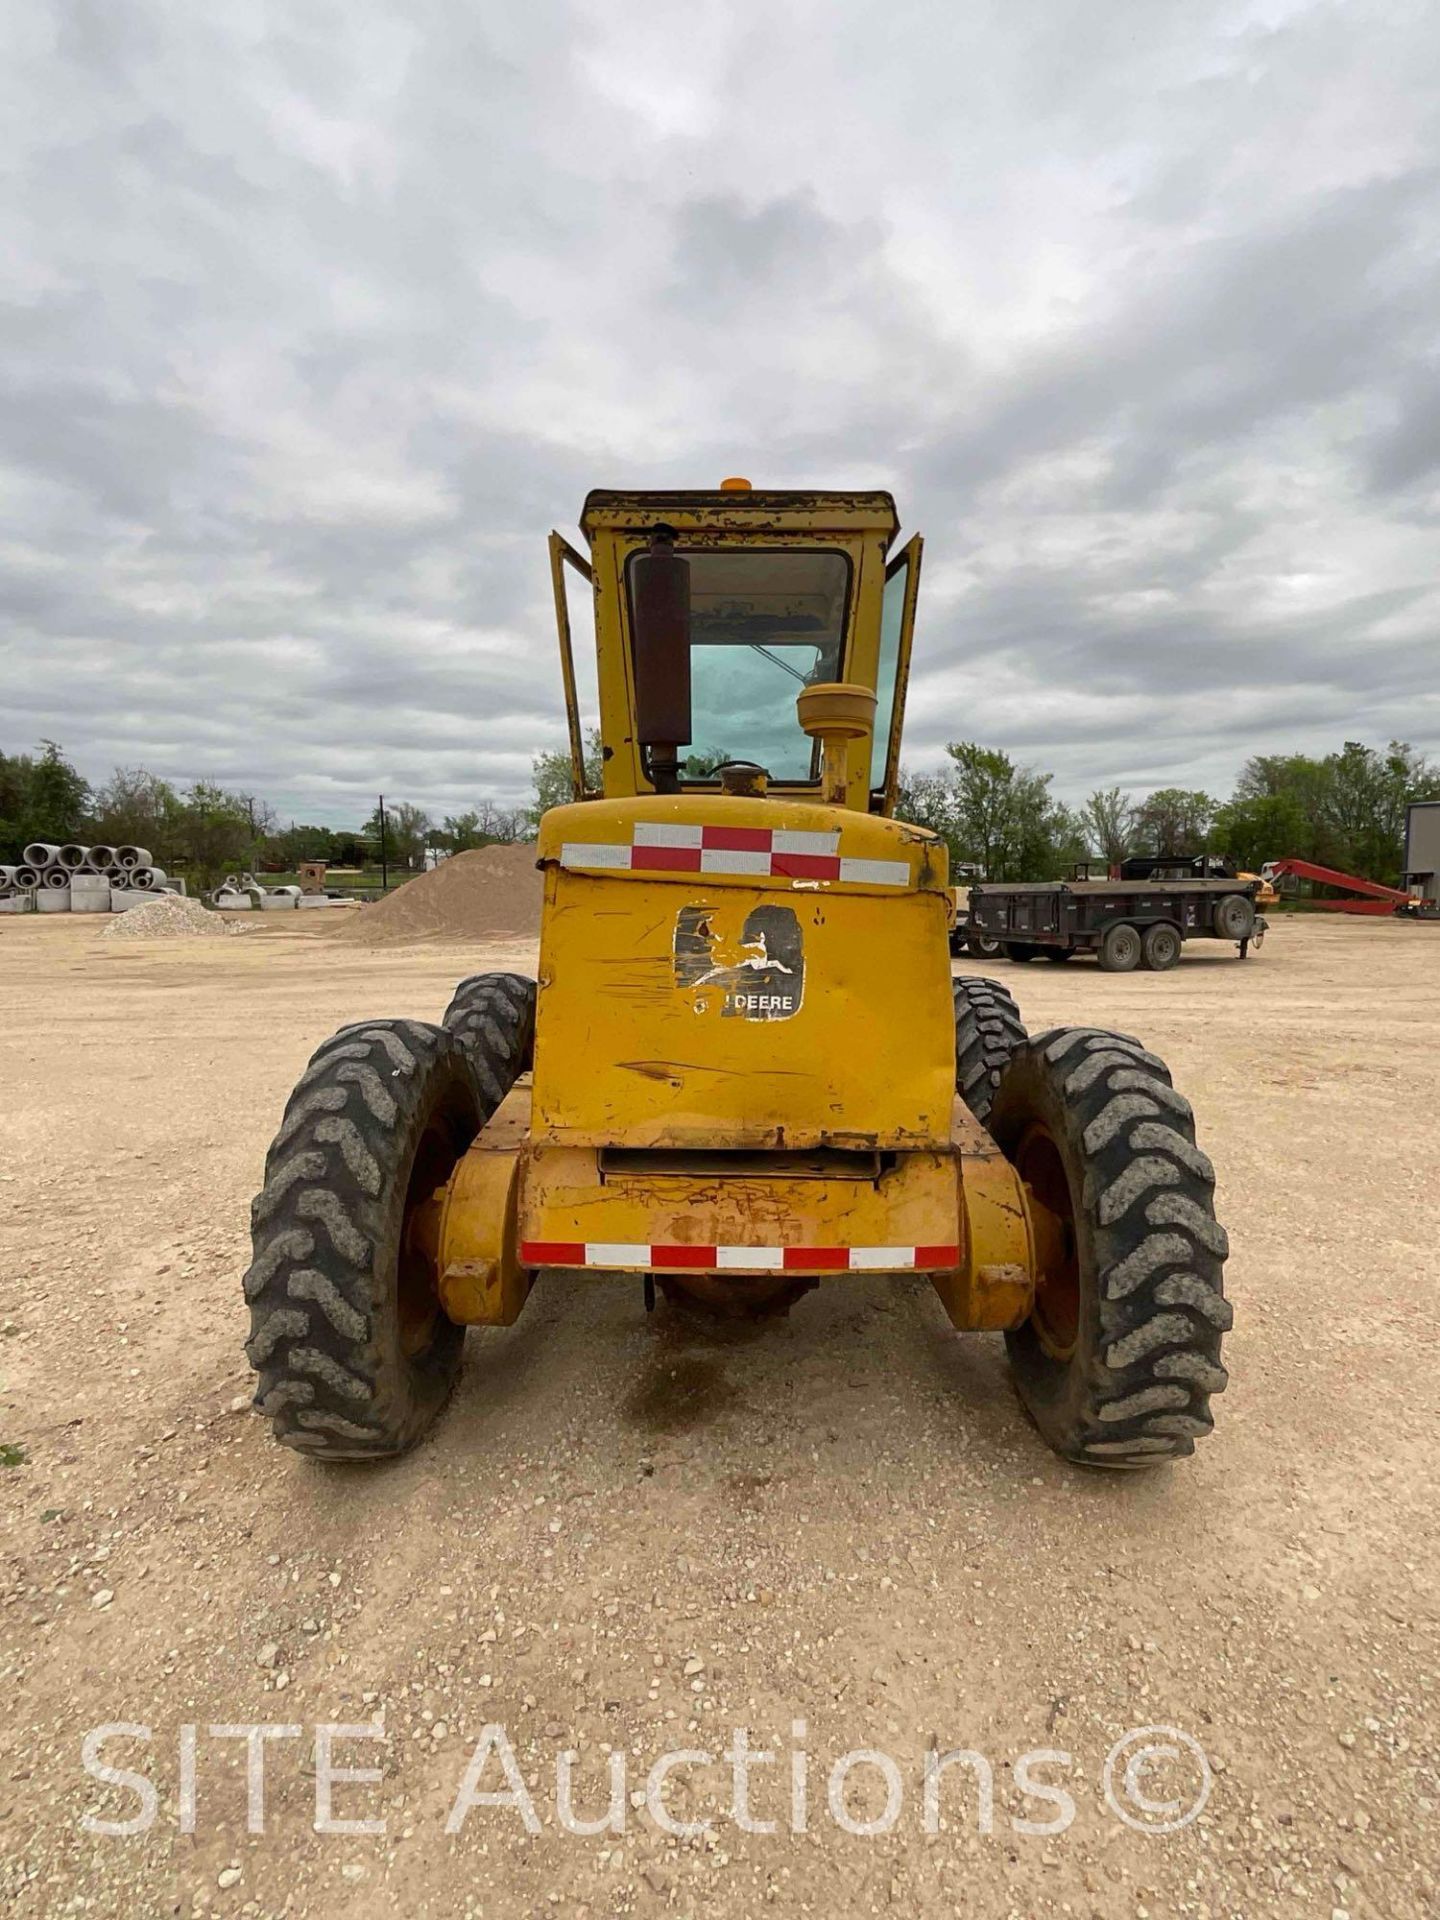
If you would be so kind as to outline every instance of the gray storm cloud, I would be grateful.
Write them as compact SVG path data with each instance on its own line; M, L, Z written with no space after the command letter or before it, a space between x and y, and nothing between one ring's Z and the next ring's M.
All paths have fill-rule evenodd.
M56 737L93 779L118 762L248 786L299 819L358 820L378 787L441 812L526 792L531 754L563 741L543 536L595 485L709 485L734 470L769 484L889 485L928 541L908 757L923 766L963 735L1055 769L1067 796L1101 783L1227 785L1249 752L1396 736L1440 748L1435 549L1439 499L1440 34L1430 7L1398 4L901 5L882 18L857 3L630 11L603 4L164 7L130 0L59 0L11 14L0 86L6 249L0 295L0 747Z

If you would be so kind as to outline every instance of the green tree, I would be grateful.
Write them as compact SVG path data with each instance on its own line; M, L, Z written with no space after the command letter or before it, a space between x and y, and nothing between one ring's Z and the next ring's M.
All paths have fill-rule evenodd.
M181 807L177 836L191 878L199 889L211 888L228 872L249 863L253 846L250 814L243 798L212 782L200 781L188 788Z
M96 791L92 800L90 831L94 840L111 845L131 844L146 847L163 868L178 858L177 832L182 815L182 804L172 785L141 767L115 767L109 780Z
M553 807L570 803L575 797L571 757L567 750L541 751L535 756L532 765L533 800L528 810L530 825L537 826L542 815ZM589 729L585 737L584 764L585 783L588 791L600 792L603 782L603 758L601 738L598 729Z
M486 843L480 824L479 810L472 809L457 815L446 816L435 838L453 854L475 849Z
M53 741L45 740L40 755L0 756L0 860L18 862L25 843L36 840L59 844L84 835L90 787Z
M1310 835L1309 823L1295 794L1283 792L1242 797L1238 796L1217 809L1211 835L1214 849L1228 856L1242 870L1257 872L1267 862L1298 854Z
M962 862L978 867L985 878L1019 880L1048 878L1057 860L1057 838L1069 829L1069 822L1060 822L1049 789L1052 776L1017 766L1005 753L969 742L951 742L946 750L954 765L955 836Z
M417 869L423 864L424 854L434 830L430 817L422 808L403 801L385 803L385 857L389 865ZM378 805L365 826L364 833L376 859L381 856L381 830L380 813Z
M22 830L22 820L33 762L28 756L10 756L0 753L0 863L17 864L26 838Z
M1203 791L1166 788L1153 793L1134 810L1137 850L1165 855L1204 852L1209 848L1208 835L1215 811L1215 801Z
M1092 791L1081 812L1087 839L1102 859L1113 865L1123 861L1135 848L1135 807L1118 786Z

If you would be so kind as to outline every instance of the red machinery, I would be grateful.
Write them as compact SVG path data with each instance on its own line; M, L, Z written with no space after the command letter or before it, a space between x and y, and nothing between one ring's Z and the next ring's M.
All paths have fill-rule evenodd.
M1346 899L1317 899L1307 903L1317 909L1360 915L1380 916L1393 914L1412 905L1411 893L1353 875L1334 870L1304 859L1292 857L1264 864L1263 876L1272 882L1288 875L1331 886L1358 897Z

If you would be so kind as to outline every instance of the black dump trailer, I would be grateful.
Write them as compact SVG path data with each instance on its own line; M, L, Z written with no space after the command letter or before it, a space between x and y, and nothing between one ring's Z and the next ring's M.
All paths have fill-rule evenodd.
M1076 952L1096 952L1102 971L1127 972L1139 967L1162 972L1177 964L1184 941L1201 938L1232 942L1243 960L1252 944L1259 948L1267 926L1254 905L1261 881L1232 875L1201 878L1085 879L1032 883L975 883L970 886L964 932L970 949L994 952L994 942L1011 961L1048 957L1063 962Z

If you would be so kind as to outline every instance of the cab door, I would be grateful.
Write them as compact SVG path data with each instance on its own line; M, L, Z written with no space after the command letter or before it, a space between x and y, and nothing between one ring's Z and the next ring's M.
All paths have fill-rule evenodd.
M576 800L590 799L585 780L585 732L580 719L580 698L575 685L575 654L570 631L570 602L565 574L567 566L581 578L593 596L596 576L588 560L576 551L562 533L551 533L550 538L550 578L555 590L555 624L560 640L560 675L565 687L565 718L570 734L570 772Z
M887 564L882 604L881 635L876 686L877 700L872 758L872 810L893 816L898 792L901 747L923 544L919 533Z

